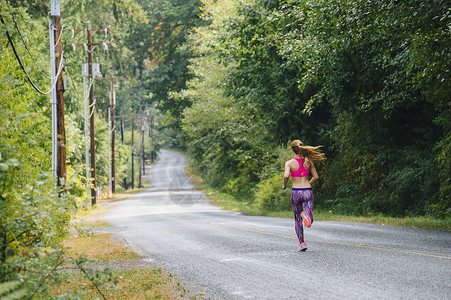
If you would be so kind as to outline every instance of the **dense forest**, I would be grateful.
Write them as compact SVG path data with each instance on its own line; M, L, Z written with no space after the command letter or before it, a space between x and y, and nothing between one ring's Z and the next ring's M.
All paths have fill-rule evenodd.
M450 209L450 73L450 11L446 1L260 1L204 1L201 18L209 22L191 33L187 42L196 56L190 60L189 68L194 76L183 91L171 95L175 101L192 103L183 113L182 128L186 138L186 145L194 164L211 184L239 197L247 197L251 203L270 209L290 209L284 192L280 190L282 163L291 153L285 145L293 139L299 139L309 145L323 145L328 158L327 164L320 166L320 182L315 187L315 206L340 213L366 215L381 213L392 216L421 215L427 214L437 217L449 217Z
M137 167L132 171L132 156L138 166L138 146L132 144L131 121L126 115L152 115L152 124L145 122L144 160L149 160L162 147L182 149L188 153L191 168L205 179L209 185L261 209L274 211L290 209L287 191L281 191L283 163L292 156L288 144L298 138L308 145L322 145L328 160L317 168L321 177L315 187L315 207L341 214L403 216L427 215L436 218L451 218L451 167L450 34L451 14L448 1L296 0L101 0L67 0L61 2L62 38L64 55L67 176L65 193L56 190L51 174L52 133L50 96L38 93L28 81L29 76L42 91L50 90L49 19L50 3L46 0L3 0L0 5L2 21L0 35L0 267L1 281L26 282L17 292L33 297L45 291L56 268L63 260L61 241L68 230L72 212L90 205L86 192L82 63L86 61L87 53L83 47L71 48L71 43L86 43L86 33L70 29L86 29L89 21L93 28L112 28L92 34L94 42L110 42L109 47L97 47L92 53L100 65L102 75L128 78L116 82L117 107L116 142L116 177L119 188L130 187L132 177L137 178ZM109 177L109 128L108 119L110 81L97 80L93 86L96 101L95 110L97 181L99 197L107 193ZM139 137L139 121L135 121L135 144ZM25 67L25 76L14 50Z

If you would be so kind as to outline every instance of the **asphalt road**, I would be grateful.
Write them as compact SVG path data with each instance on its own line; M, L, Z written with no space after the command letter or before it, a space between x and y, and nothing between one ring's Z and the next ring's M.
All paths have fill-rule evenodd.
M151 180L154 187L132 197L116 206L108 217L108 222L112 223L114 233L122 237L137 253L185 281L196 294L205 294L201 298L222 299L446 299L451 299L451 232L357 223L315 221L311 228L305 230L305 237L308 248L306 252L297 252L298 244L292 219L245 216L241 214L222 210L211 204L205 196L194 189L184 172L185 159L182 155L162 150L159 163L151 168Z

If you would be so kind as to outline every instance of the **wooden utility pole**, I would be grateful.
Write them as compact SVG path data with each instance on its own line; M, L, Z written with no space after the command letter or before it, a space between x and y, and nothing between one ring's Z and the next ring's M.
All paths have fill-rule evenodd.
M153 164L154 160L154 152L155 147L153 131L154 128L153 117L154 116L150 116L150 128L149 135L151 138L152 147L151 150L151 161Z
M143 159L144 143L144 131L143 118L141 118L140 123L140 140L139 159L139 175L138 188L142 188L143 187L142 182L142 172L144 165Z
M132 134L131 138L132 148L132 179L132 189L134 189L134 118L131 119L132 129Z
M144 156L145 150L144 137L145 139L144 134L144 127L142 124L142 152L141 150L142 154L141 153L142 157L142 166L141 164L142 170L142 174L145 175L145 161Z
M88 50L88 76L91 87L89 91L90 121L90 164L91 172L90 176L91 182L91 201L92 205L96 205L96 170L95 147L95 139L94 116L94 96L93 92L94 86L93 70L92 49L92 40L91 25L92 24L88 23L88 27L87 34L88 42L87 46Z
M56 169L57 181L57 185L64 190L66 183L66 150L65 146L66 144L64 106L64 89L63 72L61 62L62 58L62 30L60 14L60 0L51 0L51 12L54 42L55 60L55 74L58 74L56 85L56 102L57 136L57 149L56 153L57 159ZM62 70L59 70L60 66Z
M70 29L67 31L86 31L87 35L87 44L70 44L68 45L74 47L78 46L85 47L85 49L88 53L88 75L89 81L91 88L89 89L90 125L90 166L91 172L90 176L91 184L91 201L92 205L96 204L97 195L96 190L96 169L95 146L95 139L94 116L94 110L95 110L93 89L95 76L93 68L93 59L92 55L93 47L91 46L104 46L111 45L111 43L92 43L92 32L99 32L97 31L106 32L111 31L111 29L92 29L90 21L88 24L87 29Z
M119 77L98 77L97 80L110 80L111 82L111 98L110 102L111 112L111 194L115 193L115 113L116 103L115 99L114 82L115 79L120 80L126 80L129 78Z
M132 179L131 177L132 183L132 189L134 189L134 137L134 121L135 119L139 119L142 121L140 122L141 128L141 134L140 138L142 142L141 143L139 151L140 153L140 162L141 162L143 155L144 147L143 149L144 137L144 133L142 129L143 127L143 122L144 118L147 118L147 116L139 114L136 115L116 116L117 118L121 118L121 124L123 119L131 119L132 133L131 139L132 147ZM139 167L140 174L139 172L139 180L138 187L142 187L141 180L141 164Z
M124 144L124 127L122 119L121 120L121 130L120 128L121 132L121 143Z

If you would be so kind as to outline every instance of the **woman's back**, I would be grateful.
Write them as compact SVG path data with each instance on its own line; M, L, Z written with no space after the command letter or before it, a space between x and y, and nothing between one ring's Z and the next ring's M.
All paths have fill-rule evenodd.
M312 186L309 182L310 165L308 159L309 158L297 158L295 157L289 161L288 162L290 169L291 176L292 182L292 187L295 188L308 188Z

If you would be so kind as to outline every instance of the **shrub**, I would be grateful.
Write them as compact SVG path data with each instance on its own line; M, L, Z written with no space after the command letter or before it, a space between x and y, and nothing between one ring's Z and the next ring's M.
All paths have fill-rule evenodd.
M274 173L272 177L262 181L256 186L255 193L255 199L258 206L262 209L269 211L282 211L291 209L290 196L290 189L283 190L281 189L283 181L283 175L279 173Z
M0 277L2 281L9 281L18 280L23 282L22 287L27 290L27 295L31 297L35 294L43 291L48 287L44 283L46 279L62 261L63 250L59 243L68 231L70 218L70 211L74 206L71 200L65 196L58 196L53 187L53 181L49 179L48 174L40 174L36 182L17 186L11 179L21 173L21 166L18 160L13 158L4 161L0 159L0 180L1 184L0 197Z

